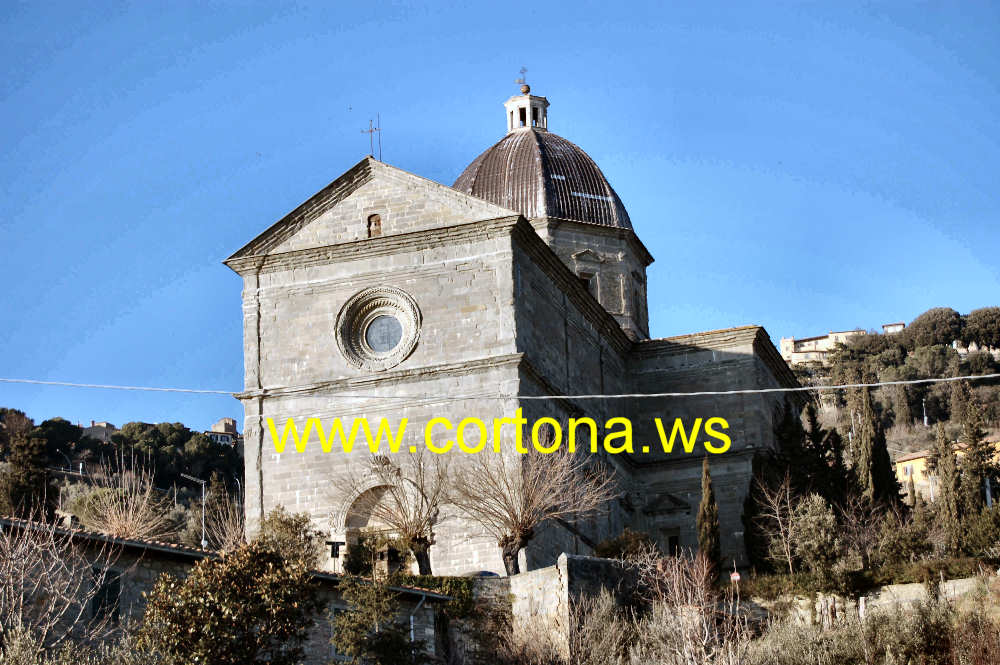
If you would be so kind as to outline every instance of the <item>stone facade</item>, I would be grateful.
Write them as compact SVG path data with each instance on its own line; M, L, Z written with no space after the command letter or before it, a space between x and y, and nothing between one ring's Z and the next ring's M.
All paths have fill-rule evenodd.
M694 516L700 493L701 442L692 452L663 454L652 418L726 418L733 448L711 461L721 513L723 556L744 564L740 517L754 453L773 446L773 425L785 401L772 395L581 400L571 396L771 388L798 385L762 328L755 326L649 341L646 269L653 259L631 228L544 217L527 220L516 211L415 176L368 157L225 261L243 278L245 390L238 395L245 407L247 519L251 529L276 506L309 513L334 542L352 542L360 529L379 526L357 510L358 495L344 493L344 476L362 477L371 457L363 442L350 453L321 451L315 436L302 453L290 443L279 453L269 431L269 418L279 434L287 418L294 417L301 432L308 417L330 424L338 416L348 429L354 418L366 418L375 428L382 417L395 425L408 418L402 449L424 447L423 430L433 417L457 423L470 416L489 422L522 410L529 422L546 415L566 425L569 418L591 417L602 427L613 416L632 419L637 448L630 454L597 453L616 471L623 494L598 518L552 524L536 535L522 556L525 570L552 565L560 553L589 554L596 543L629 526L649 531L665 548L695 545ZM377 362L367 367L346 356L338 345L345 305L369 290L401 292L416 305L418 327L384 321L388 344L407 350L392 357L359 337L356 343ZM446 511L436 527L430 562L436 575L504 570L496 542L474 525ZM469 457L456 451L451 463L458 472ZM393 304L377 302L391 320ZM340 559L330 558L327 568L338 571ZM547 400L524 400L515 396L548 396Z

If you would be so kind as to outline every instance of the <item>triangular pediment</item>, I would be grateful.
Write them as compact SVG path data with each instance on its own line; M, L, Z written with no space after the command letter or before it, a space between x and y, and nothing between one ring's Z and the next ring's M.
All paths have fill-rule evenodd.
M239 250L229 259L273 254L358 241L368 237L369 218L378 214L381 236L388 236L518 214L502 207L383 163L369 156L347 171Z

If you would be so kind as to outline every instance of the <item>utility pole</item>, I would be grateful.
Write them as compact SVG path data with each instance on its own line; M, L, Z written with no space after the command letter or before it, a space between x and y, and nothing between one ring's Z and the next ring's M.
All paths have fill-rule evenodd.
M923 418L923 422L925 429L928 425L928 419L926 409L926 399L922 397Z
M207 481L182 473L181 477L201 484L202 496L202 536L201 545L203 549L207 549L208 543L206 537L205 517L206 505L206 489Z

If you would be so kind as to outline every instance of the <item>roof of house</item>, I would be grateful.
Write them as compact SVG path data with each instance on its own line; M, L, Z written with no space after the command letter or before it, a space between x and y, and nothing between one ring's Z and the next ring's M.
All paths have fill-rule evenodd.
M117 545L125 549L166 554L172 557L185 558L194 562L207 558L217 559L223 556L220 552L149 539L121 538L90 530L57 526L55 532L93 543ZM50 525L14 517L0 515L0 530L5 527L36 530L47 529ZM420 595L433 600L451 600L450 596L425 588L406 585L392 585L391 589L398 592ZM343 576L319 571L312 571L313 577L324 582L338 583Z

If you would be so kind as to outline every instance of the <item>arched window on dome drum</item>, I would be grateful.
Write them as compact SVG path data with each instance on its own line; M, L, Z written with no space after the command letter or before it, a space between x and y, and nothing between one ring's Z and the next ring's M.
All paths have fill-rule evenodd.
M537 107L532 107L532 127L537 127L539 122L539 111Z
M380 237L382 235L381 222L381 218L379 214L373 214L368 217L367 225L368 238Z
M527 120L526 108L522 107L519 110L519 127L525 127Z

